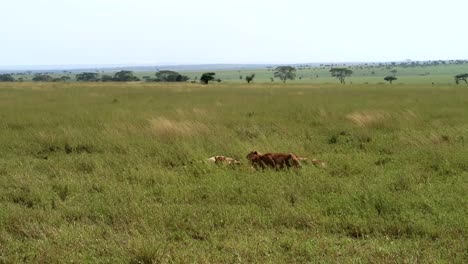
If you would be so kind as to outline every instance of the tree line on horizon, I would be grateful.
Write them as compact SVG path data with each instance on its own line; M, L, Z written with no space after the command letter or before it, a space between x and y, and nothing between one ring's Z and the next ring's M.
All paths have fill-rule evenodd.
M95 73L96 72L85 72L74 75L77 82L135 82L139 81L152 82L187 82L190 78L177 72L168 70L162 70L155 73L155 77L143 76L141 79L134 75L133 71L122 70L111 75ZM31 80L35 82L65 82L73 80L70 76L63 76L55 78L48 74L42 73L37 73ZM215 78L216 73L212 72L202 73L200 79L200 83L207 84L212 81L222 82L220 78ZM23 77L15 79L12 74L0 74L0 82L20 82L25 81ZM250 76L246 77L247 82L252 81L255 75L254 73Z
M175 71L167 70L162 70L155 73L155 77L147 76L143 76L141 79L134 75L133 71L123 70L110 75L104 74L101 75L95 72L84 72L75 75L75 80L79 82L134 82L138 81L153 82L186 82L190 80L190 78ZM274 69L273 77L280 79L284 84L288 80L295 80L297 75L297 68L292 66L279 66ZM332 67L329 71L332 77L338 79L341 84L345 84L347 78L353 74L353 70L347 67ZM65 82L73 80L70 76L53 77L46 73L36 73L32 79L35 82ZM207 84L213 81L221 82L221 79L215 77L216 73L212 72L206 72L201 75L199 82L203 84ZM25 80L22 77L15 79L12 74L0 74L0 82L21 82ZM458 84L462 81L468 84L468 73L454 75L455 83ZM398 79L396 76L397 70L395 69L389 70L392 74L382 78L390 84ZM245 81L249 84L255 79L255 73L252 74L245 76ZM192 83L196 83L198 78L196 76L192 82ZM270 78L271 82L274 82L274 78ZM241 74L240 79L244 79Z

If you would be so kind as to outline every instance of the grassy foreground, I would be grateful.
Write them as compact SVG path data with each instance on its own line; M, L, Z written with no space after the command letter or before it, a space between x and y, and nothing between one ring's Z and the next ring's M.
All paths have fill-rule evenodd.
M379 85L259 84L255 85L219 84L204 86L196 84L88 84L19 83L0 85L0 263L109 263L305 263L467 263L468 256L468 90L465 86L413 85ZM256 172L250 169L244 158L250 150L288 152L328 161L327 169L305 165L301 170ZM200 162L213 155L226 155L245 162L235 169Z

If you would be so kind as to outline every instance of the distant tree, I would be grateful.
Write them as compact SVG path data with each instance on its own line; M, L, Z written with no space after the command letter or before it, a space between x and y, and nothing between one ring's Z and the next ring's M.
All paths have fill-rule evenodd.
M142 79L146 82L152 82L156 81L156 79L151 77L152 76L143 76Z
M168 70L162 70L164 71L159 71L155 74L156 76L156 81L165 82L185 82L190 79L188 78L190 77L182 75L177 72Z
M384 80L390 83L391 85L393 81L397 80L397 77L393 76L388 76L384 78Z
M95 82L99 81L98 74L99 73L86 72L81 73L76 75L76 80L78 81L91 82Z
M104 82L110 82L114 81L114 78L112 76L108 75L102 75L101 77L101 81Z
M62 77L52 78L51 81L54 82L65 82L71 79L69 76L60 76Z
M122 70L114 74L113 81L120 82L125 82L140 81L140 79L138 77L134 76L133 72L131 71Z
M290 80L294 80L296 77L296 68L295 68L291 66L280 66L276 68L274 73L274 77L281 79L283 82L284 84L288 79Z
M203 73L201 77L200 78L200 82L204 84L208 84L211 81L215 80L215 77L213 76L217 75L213 72L206 72L208 73Z
M255 77L255 74L253 73L250 75L245 77L245 81L246 80L248 84L250 84L251 80L252 82Z
M456 84L459 84L460 81L465 81L463 82L468 83L467 81L468 75L468 73L464 73L466 74L461 74L454 76Z
M331 68L330 70L331 76L336 78L339 79L341 84L345 84L345 78L351 76L353 72L352 70L345 68Z
M32 79L32 81L43 82L48 82L53 80L53 79L50 75L46 74L42 74L38 73L40 74L35 74L35 75Z
M15 80L12 76L11 74L0 74L0 82L14 82Z
M392 74L395 78L397 71L396 69L395 69L391 70L390 73L392 73Z
M71 77L67 76L62 76L58 79L60 79L60 81L65 82L71 80Z

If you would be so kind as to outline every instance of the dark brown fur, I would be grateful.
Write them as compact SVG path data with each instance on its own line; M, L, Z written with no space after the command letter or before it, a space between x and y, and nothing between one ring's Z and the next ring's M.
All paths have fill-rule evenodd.
M246 158L251 162L254 168L260 168L264 169L267 167L278 169L294 167L301 167L300 161L295 155L291 153L287 154L281 153L270 153L262 154L256 151L253 151L248 154Z

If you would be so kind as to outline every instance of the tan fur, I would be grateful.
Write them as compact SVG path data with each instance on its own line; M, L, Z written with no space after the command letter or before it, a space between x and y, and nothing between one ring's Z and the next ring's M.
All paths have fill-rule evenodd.
M294 167L301 167L300 161L295 155L291 153L287 154L281 153L270 153L262 154L256 151L251 151L246 157L252 164L254 168L261 168L263 169L267 167L278 169Z
M229 157L223 156L215 156L208 159L207 160L207 161L212 162L218 164L240 164L240 161L237 160Z
M314 165L318 167L323 167L323 168L327 167L327 163L324 161L319 160L315 159L313 159L312 158L311 163Z
M317 167L323 167L323 168L327 167L327 163L325 161L314 159L309 160L309 159L304 157L296 156L297 157L299 161L306 163L310 163Z

